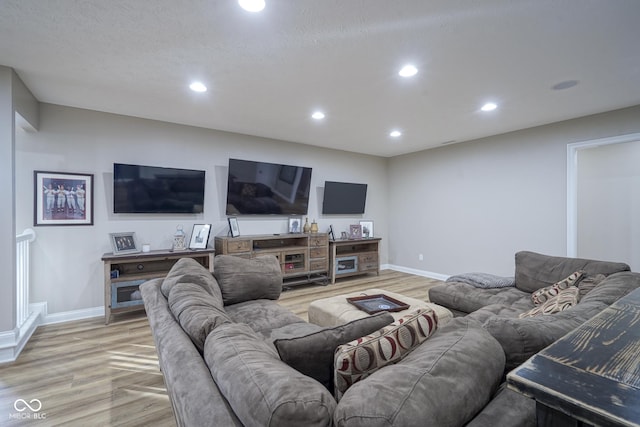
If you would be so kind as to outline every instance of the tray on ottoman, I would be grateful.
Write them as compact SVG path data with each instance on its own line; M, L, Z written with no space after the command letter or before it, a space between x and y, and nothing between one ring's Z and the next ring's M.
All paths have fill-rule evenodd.
M387 295L381 294L376 294L374 295L361 296L346 298L347 301L368 314L374 314L383 311L392 312L396 312L408 309L411 306Z

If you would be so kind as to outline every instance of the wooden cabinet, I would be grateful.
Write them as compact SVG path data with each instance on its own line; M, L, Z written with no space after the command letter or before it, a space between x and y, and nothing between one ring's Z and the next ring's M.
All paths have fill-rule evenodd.
M147 280L164 277L178 260L185 257L194 259L212 272L214 249L206 249L194 251L179 251L160 250L143 253L116 255L109 253L103 255L102 260L104 264L105 314L105 324L109 324L112 314L139 310L144 308L138 287Z
M219 236L215 237L215 250L217 254L224 254L248 258L269 254L274 256L279 260L285 285L290 285L321 280L326 282L329 262L328 245L328 235L324 233L300 234L286 233L288 234L243 236L237 237Z
M331 266L330 271L331 283L333 284L337 278L350 276L374 272L379 275L379 246L380 238L367 238L369 239L338 240L330 242L330 262Z

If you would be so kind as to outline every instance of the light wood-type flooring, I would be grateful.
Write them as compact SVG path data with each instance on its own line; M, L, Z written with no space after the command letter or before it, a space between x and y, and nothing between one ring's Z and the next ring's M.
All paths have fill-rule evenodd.
M116 315L111 323L105 326L103 318L99 318L39 327L15 363L0 365L0 426L176 426L160 370L151 331L143 312ZM380 274L340 279L333 286L305 285L283 292L279 302L307 321L307 305L315 299L373 288L381 288L419 299L427 299L427 288L441 282L432 279L384 269ZM40 411L31 411L24 402L36 410L41 403Z

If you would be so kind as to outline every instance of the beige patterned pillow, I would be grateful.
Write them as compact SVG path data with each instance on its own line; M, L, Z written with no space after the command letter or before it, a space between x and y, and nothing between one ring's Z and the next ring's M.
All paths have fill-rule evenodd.
M524 313L522 313L518 316L521 318L531 317L541 315L548 315L562 311L575 305L578 303L579 288L575 286L571 286L567 288L560 290L557 295L549 299L545 302Z
M547 287L542 288L532 293L531 297L532 301L535 305L539 305L544 303L551 298L555 297L562 290L567 288L571 286L576 286L585 275L585 271L576 271L563 280L559 281L552 285Z
M398 362L435 332L437 328L438 319L436 314L431 308L418 310L397 320L397 321L373 334L363 337L340 346L336 349L334 357L334 391L336 399L339 400L347 389L356 382L363 379L384 366Z

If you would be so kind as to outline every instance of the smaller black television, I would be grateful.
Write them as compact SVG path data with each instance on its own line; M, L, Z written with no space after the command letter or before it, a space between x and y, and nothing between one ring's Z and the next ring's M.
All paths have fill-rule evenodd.
M341 182L325 181L322 211L323 214L364 214L365 208L367 188L367 184L349 183Z
M186 214L202 213L204 205L205 171L114 163L113 187L114 213L141 213Z

